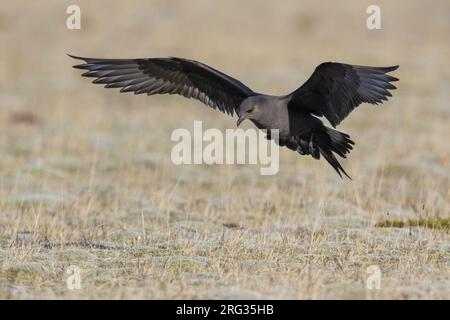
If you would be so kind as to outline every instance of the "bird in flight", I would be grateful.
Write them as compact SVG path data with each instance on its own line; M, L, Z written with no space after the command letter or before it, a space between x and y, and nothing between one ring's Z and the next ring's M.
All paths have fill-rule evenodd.
M349 135L333 129L354 109L362 103L378 104L392 96L389 90L397 89L391 82L399 80L388 74L399 67L372 67L330 62L321 63L306 82L290 94L279 96L267 95L255 92L239 81L215 69L197 61L181 58L106 59L86 58L68 55L74 59L85 60L83 64L75 65L74 68L87 70L82 76L97 78L92 83L105 84L105 88L120 88L120 92L134 92L134 94L176 94L199 100L206 105L232 116L236 113L238 117L237 126L247 119L251 121L260 129L267 129L269 140L271 129L279 129L278 144L304 155L309 155L316 159L324 158L334 168L342 179L342 174L350 178L336 158L335 154L343 158L352 150L354 144ZM326 127L319 117L325 117L334 128Z

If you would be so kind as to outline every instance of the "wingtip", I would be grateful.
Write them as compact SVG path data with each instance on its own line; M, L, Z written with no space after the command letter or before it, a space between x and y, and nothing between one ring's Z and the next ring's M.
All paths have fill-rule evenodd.
M399 65L397 65L389 67L389 71L386 72L392 72L398 69L399 67ZM390 82L394 82L399 81L399 78L391 76L390 77ZM394 89L396 89L395 87Z
M77 56L67 53L66 54L67 56L71 58L79 60L83 60L83 61L87 62L86 58L81 57ZM81 64L77 65L73 65L72 67L76 69L84 69L85 64Z
M77 56L73 55L68 53L66 53L67 56L74 59L82 60L86 60L87 59L79 56Z
M399 65L393 65L395 66L387 67L386 70L388 70L384 73L386 73L392 72L398 69L399 67ZM399 81L399 78L391 76L392 75L388 75L389 79L389 82L395 82ZM395 85L394 88L390 88L392 89L396 89Z
M397 70L399 67L399 65L393 65L395 66L386 67L387 71L385 72L391 72Z
M392 65L394 66L390 66L383 68L387 71L385 72L391 72L397 70L399 67L399 65Z

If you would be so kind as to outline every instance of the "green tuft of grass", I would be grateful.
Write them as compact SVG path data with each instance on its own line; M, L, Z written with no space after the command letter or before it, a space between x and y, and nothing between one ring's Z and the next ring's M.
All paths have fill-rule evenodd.
M47 276L46 272L42 266L38 263L25 263L4 267L0 272L0 278L6 279L8 281L14 283L29 283L35 281L43 281Z
M419 218L421 219L398 220L386 220L375 223L375 227L389 228L396 227L394 228L415 227L420 227L418 226L449 232L450 228L450 218Z
M202 267L201 264L191 259L186 258L183 258L179 259L169 259L166 264L166 268L172 272L178 273L189 272L187 273L195 272L199 271Z

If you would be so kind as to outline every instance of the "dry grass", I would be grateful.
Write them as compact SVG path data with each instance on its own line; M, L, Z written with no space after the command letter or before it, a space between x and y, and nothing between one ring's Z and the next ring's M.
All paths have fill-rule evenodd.
M382 8L383 30L370 32L364 27L368 1L310 2L289 1L275 9L275 2L166 1L118 2L80 1L83 20L81 32L65 29L65 1L3 1L0 6L0 194L0 298L414 298L450 298L450 249L448 229L406 225L377 225L380 221L447 220L450 214L450 129L449 6L448 1L378 1ZM370 65L401 64L399 89L389 103L380 107L363 106L353 113L339 129L352 135L357 145L344 165L354 181L340 180L328 165L282 149L280 173L275 176L260 176L256 166L175 166L170 163L171 131L180 127L192 128L194 119L204 119L204 127L231 128L236 121L191 101L175 97L135 97L96 87L80 77L65 53L104 57L185 56L201 60L239 78L257 91L284 94L305 80L319 62L331 60ZM366 267L377 264L382 270L382 288L376 292L366 290ZM82 269L82 290L67 290L64 271L71 264Z

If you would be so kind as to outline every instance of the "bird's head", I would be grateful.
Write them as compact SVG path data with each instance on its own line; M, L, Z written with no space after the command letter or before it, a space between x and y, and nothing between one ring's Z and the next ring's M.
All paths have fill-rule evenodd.
M239 110L238 114L239 118L237 122L237 126L239 126L244 120L249 119L257 119L258 112L260 111L260 107L258 104L258 99L255 98L257 97L249 97L242 102L239 108Z

